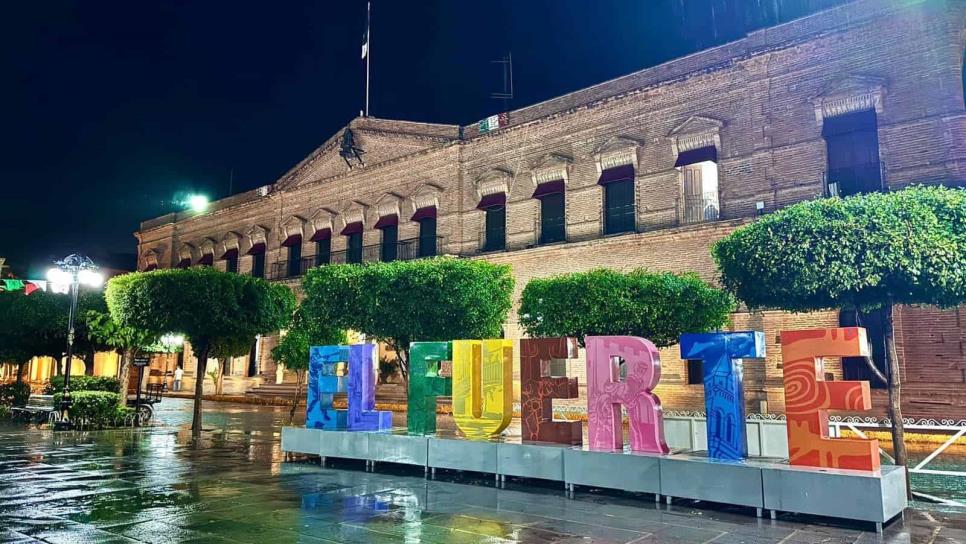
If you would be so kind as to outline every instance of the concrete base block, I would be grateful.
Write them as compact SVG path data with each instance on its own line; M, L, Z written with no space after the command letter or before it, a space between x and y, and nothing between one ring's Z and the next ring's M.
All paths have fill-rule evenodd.
M748 460L736 462L720 461L695 454L693 455L670 455L660 459L661 493L666 496L708 501L759 508L765 507L762 489L762 463Z
M850 470L805 468L786 465L773 465L763 468L764 508L782 511L827 516L883 523L899 515L907 505L905 476L903 467L891 465L883 467L876 473Z
M369 460L369 432L356 432L329 430L313 430L320 434L319 454L323 457L331 457L364 460Z
M476 441L454 438L434 438L429 440L428 455L428 463L430 467L446 469L474 471L494 474L498 473L497 451L498 443L487 441Z
M570 446L549 444L514 443L504 442L497 444L497 473L504 475L560 481L564 481L564 453Z
M291 427L287 426L282 428L281 437L282 451L289 453L296 453L303 454L318 455L320 451L320 436L316 430L299 427Z
M365 460L368 470L380 461L422 466L432 475L437 468L492 473L499 486L507 475L563 482L569 494L575 485L589 486L655 494L658 499L663 495L669 503L675 497L752 507L760 517L763 509L792 512L874 522L878 527L902 513L907 504L903 467L885 466L876 474L858 471L793 467L780 459L756 458L734 462L709 459L704 452L664 455L623 452L593 451L587 448L540 443L521 443L519 437L503 437L489 441L473 441L454 436L408 436L402 428L391 432L355 432L282 427L282 450L287 453L316 454L323 458L330 457Z
M377 462L387 462L427 467L428 459L428 438L424 436L408 435L404 431L400 433L368 433L368 448L370 459Z
M646 453L593 451L585 447L564 450L564 481L569 485L580 485L658 494L662 493L662 481L660 463L662 456Z

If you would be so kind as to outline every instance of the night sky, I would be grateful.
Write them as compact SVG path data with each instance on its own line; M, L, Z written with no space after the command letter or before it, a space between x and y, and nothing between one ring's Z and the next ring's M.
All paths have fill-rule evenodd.
M171 203L180 194L199 191L215 199L236 192L271 183L359 113L363 105L364 67L360 52L366 9L364 0L300 2L129 1L6 3L0 43L0 90L3 131L0 137L0 253L20 276L39 278L52 259L74 252L86 253L105 266L134 268L138 222L181 208ZM748 30L797 17L841 0L565 0L407 1L375 0L372 17L372 116L465 125L504 109L490 94L503 89L499 66L489 62L513 52L515 96L511 109L566 93L738 37Z

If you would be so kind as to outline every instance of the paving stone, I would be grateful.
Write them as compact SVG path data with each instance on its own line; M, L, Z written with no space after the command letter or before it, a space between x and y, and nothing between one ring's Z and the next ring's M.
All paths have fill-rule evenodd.
M363 472L361 464L336 462L323 469L316 463L283 462L276 431L288 417L283 409L206 403L205 416L222 427L208 433L197 447L189 441L190 401L167 399L158 407L156 424L136 431L24 432L20 427L0 426L0 542L72 542L221 543L232 542L379 543L400 542L457 543L711 543L720 544L898 542L943 544L966 541L966 512L908 510L904 521L887 527L881 539L866 526L838 525L801 516L785 516L777 521L756 518L743 511L684 503L671 506L655 505L651 496L581 491L575 500L566 498L562 486L534 485L515 480L507 489L494 488L491 477L453 472L438 480L426 480L420 469L381 466L376 473Z

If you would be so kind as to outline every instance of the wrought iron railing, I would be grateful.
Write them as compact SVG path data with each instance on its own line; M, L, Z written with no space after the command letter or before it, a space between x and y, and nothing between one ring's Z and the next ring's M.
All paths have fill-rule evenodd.
M717 192L706 192L700 195L685 195L681 200L681 223L688 224L718 220L720 217L720 206Z
M394 245L395 251L395 257L389 260L410 260L431 257L442 254L444 245L443 237L422 237L400 240ZM356 249L353 256L353 250L330 251L328 264L341 264L351 262L374 262L383 260L383 256L387 253L391 255L391 251L384 251L384 244L373 244ZM310 269L317 266L315 255L301 258L297 266L290 266L289 261L285 260L274 263L270 271L269 279L276 280L291 279L303 276Z
M839 196L843 197L863 193L877 192L883 190L883 185L880 162L865 164L827 170L824 176L824 196L829 197Z
M276 280L300 277L306 273L311 268L315 266L315 256L303 257L296 263L291 265L289 260L278 261L273 264L269 273L269 279Z

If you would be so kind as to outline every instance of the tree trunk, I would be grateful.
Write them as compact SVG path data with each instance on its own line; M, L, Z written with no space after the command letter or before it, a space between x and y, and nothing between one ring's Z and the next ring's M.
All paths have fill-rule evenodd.
M295 392L290 412L289 425L293 424L295 414L301 395L302 384L305 371L301 370L296 370L296 385Z
M888 379L875 365L871 351L869 357L864 358L867 368L884 384L888 385ZM861 312L857 307L854 311L856 327L864 327Z
M27 362L20 362L19 364L18 362L17 377L16 382L18 383L22 383L23 381L23 372Z
M225 358L219 358L215 381L215 395L219 396L223 394L223 384L225 372L226 367Z
M121 352L120 365L118 373L119 385L119 406L124 407L126 406L127 400L130 377L130 364L134 355L132 349L126 349Z
M192 439L197 440L200 438L202 425L202 402L204 379L206 375L206 366L210 345L208 341L201 341L197 355L195 393L192 426Z
M408 356L409 354L408 349L404 350L399 346L395 344L390 344L396 355L396 359L404 390L408 396L409 378Z
M85 354L83 360L85 367L85 376L94 376L94 364L95 352L92 350Z
M907 465L907 457L904 439L904 426L901 409L901 381L897 350L895 345L894 328L894 307L891 296L889 302L885 309L885 325L886 355L889 371L887 386L889 400L888 413L892 426L893 446L896 464L904 466L908 498L912 499L912 492L910 484L910 478Z

